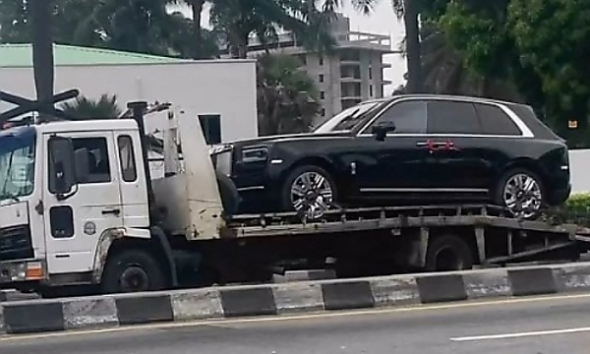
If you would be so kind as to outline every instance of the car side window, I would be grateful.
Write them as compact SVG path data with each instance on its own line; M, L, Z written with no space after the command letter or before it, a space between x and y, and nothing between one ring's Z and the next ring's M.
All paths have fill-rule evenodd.
M509 116L498 106L487 104L477 104L475 105L482 129L482 134L489 135L518 136L523 135L519 128Z
M441 100L432 100L428 102L428 126L427 130L429 134L472 134L470 135L480 134L480 128L478 118L473 104L469 102L465 102Z
M388 109L378 118L374 121L366 132L370 133L372 126L382 124L385 122L393 122L396 128L393 134L422 134L426 133L427 121L427 109L426 102L415 100L403 101L395 104Z
M110 165L107 142L107 138L74 138L73 143L76 165L76 171L79 184L105 183L111 182L111 174Z

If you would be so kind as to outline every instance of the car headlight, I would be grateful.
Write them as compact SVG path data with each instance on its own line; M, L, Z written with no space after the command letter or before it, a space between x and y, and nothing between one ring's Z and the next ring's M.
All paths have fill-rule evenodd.
M229 151L231 151L233 147L232 146L231 144L216 144L218 145L213 145L209 147L209 154L212 156L223 153Z
M242 162L247 163L253 162L266 161L268 157L268 148L266 147L255 147L251 148L247 148L243 150L242 149L241 158Z

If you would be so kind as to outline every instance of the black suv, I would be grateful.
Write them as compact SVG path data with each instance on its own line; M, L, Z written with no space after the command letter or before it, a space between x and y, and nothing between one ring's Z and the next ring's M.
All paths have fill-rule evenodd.
M308 134L263 137L214 148L217 169L232 178L242 199L240 214L299 210L311 219L319 218L328 208L375 206L405 203L419 204L428 203L489 202L507 207L522 218L534 218L543 207L562 204L570 194L570 173L567 147L563 140L541 122L528 105L479 98L441 95L401 95L361 103L333 117Z

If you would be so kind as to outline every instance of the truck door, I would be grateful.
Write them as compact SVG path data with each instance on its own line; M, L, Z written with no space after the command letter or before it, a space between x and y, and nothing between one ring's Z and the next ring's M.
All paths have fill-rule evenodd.
M106 230L123 226L123 218L119 185L119 166L117 162L114 133L107 131L98 132L85 132L59 133L61 137L71 138L75 152L77 185L74 193L69 198L60 201L56 196L50 192L48 182L49 178L45 178L43 208L45 229L48 234L46 238L47 262L49 274L70 273L84 273L92 270L97 243L102 233ZM44 158L44 173L49 174L49 158ZM43 137L45 150L48 151L49 135Z

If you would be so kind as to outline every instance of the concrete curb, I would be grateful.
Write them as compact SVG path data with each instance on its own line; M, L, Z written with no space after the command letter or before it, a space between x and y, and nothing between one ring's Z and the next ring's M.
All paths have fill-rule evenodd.
M270 316L311 312L377 308L416 304L426 304L489 298L581 292L590 291L590 263L575 263L550 266L507 268L471 271L404 275L359 279L312 281L291 283L184 290L180 291L111 295L107 296L50 300L31 300L5 303L0 306L0 332L10 334L32 333L80 329L103 328L161 322L170 322L260 316Z

